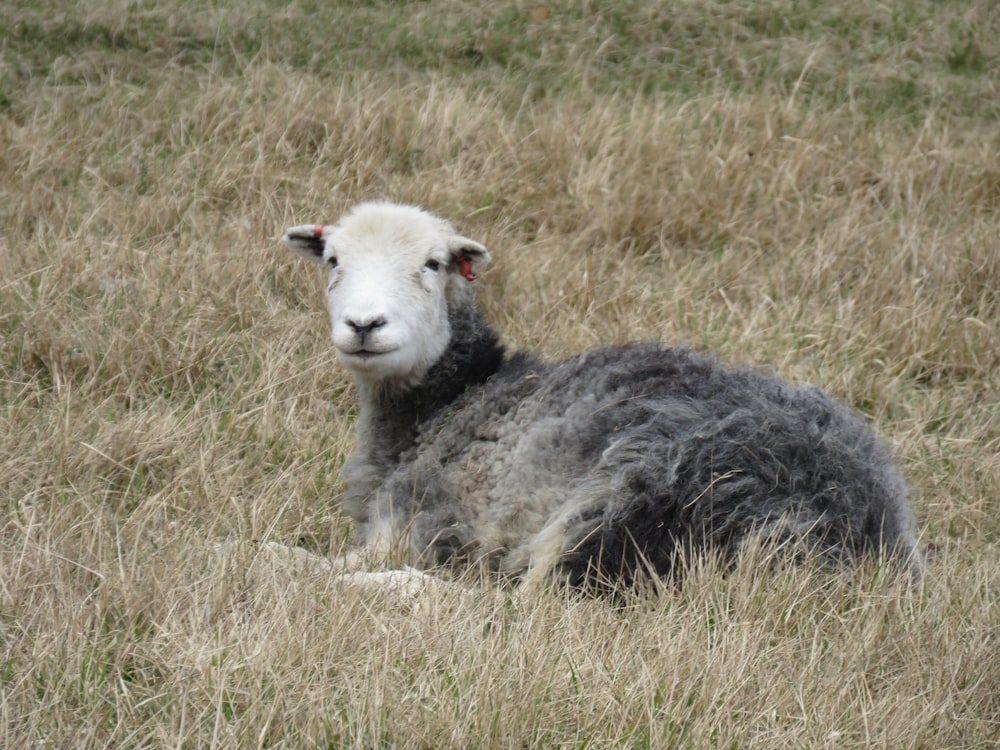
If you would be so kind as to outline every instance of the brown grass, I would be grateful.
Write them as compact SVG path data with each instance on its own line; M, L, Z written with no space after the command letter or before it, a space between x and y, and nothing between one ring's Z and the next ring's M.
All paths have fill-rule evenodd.
M1000 143L996 128L997 43L990 3L844 7L841 27L779 1L770 16L739 4L552 4L549 20L532 20L532 4L432 3L334 4L316 19L297 5L128 4L66 11L40 4L13 6L0 69L0 457L5 516L0 543L0 743L7 747L994 747L1000 737L1000 498ZM604 341L685 341L736 361L769 363L791 379L816 382L863 411L896 447L932 558L926 586L915 591L865 570L830 574L797 567L756 575L752 563L725 577L710 560L697 563L686 588L618 606L558 597L436 591L415 602L338 587L330 577L276 557L256 542L271 540L336 554L349 530L334 505L339 464L351 445L352 393L329 348L319 277L275 242L286 225L334 218L356 200L378 196L421 203L490 246L496 261L482 279L481 300L507 341L557 358ZM372 23L375 52L345 46ZM316 46L323 33L344 35L339 52Z

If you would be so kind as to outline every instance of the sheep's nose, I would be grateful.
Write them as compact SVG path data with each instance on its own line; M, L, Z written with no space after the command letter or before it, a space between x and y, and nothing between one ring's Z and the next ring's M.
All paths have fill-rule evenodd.
M377 329L382 327L387 323L384 317L378 317L370 320L354 320L348 319L345 324L363 339Z

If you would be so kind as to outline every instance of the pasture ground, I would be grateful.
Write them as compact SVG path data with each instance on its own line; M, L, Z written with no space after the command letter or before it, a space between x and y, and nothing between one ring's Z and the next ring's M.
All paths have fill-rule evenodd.
M101 3L6 2L0 39L0 741L4 747L393 747L988 748L1000 741L1000 19L992 0L813 1L388 2L113 0ZM414 602L336 586L330 576L272 554L268 540L335 555L349 532L334 503L339 465L352 442L353 394L329 347L320 273L277 244L285 226L335 218L355 201L378 196L422 204L489 246L496 261L481 278L481 300L506 341L555 359L600 343L645 339L688 343L739 363L767 363L791 380L815 382L861 411L894 446L910 486L930 564L926 582L915 590L868 569L828 573L801 567L761 572L751 559L727 577L710 561L697 562L684 589L611 605L562 597L435 591Z

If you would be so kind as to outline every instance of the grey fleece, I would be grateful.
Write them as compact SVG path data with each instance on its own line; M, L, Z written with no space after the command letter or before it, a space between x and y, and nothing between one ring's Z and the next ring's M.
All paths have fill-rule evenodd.
M634 582L648 572L677 578L682 559L710 548L731 560L748 539L761 537L833 561L885 555L917 576L920 566L906 489L887 449L860 417L813 386L793 386L759 369L728 367L684 347L637 344L598 349L549 366L521 353L506 357L495 333L484 323L471 298L449 316L453 333L448 349L416 388L367 394L362 387L358 450L345 467L343 507L358 523L363 543L390 528L392 536L407 540L410 562L421 567L474 568L517 580L528 575L586 588Z

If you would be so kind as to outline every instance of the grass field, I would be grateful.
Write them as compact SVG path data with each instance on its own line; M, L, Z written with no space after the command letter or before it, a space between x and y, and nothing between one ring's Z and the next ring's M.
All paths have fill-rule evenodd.
M59 2L6 2L0 32L0 618L0 746L9 747L991 748L1000 744L1000 18L992 0L617 2L279 2L275 0ZM507 342L555 359L596 344L636 339L685 342L738 363L767 363L791 380L815 382L863 412L893 446L910 485L930 568L916 589L867 569L830 573L795 567L758 574L750 563L725 576L710 560L696 566L685 588L615 606L559 596L437 590L411 601L337 586L331 576L258 544L269 540L336 555L350 532L335 503L340 463L352 444L353 393L329 346L320 275L277 244L285 226L335 218L356 201L377 196L419 203L490 247L495 261L481 279L480 299Z

